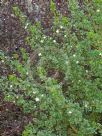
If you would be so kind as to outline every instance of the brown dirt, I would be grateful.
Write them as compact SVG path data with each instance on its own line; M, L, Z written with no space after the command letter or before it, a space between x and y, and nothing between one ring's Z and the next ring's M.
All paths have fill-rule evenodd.
M4 95L0 94L0 136L21 136L21 134L23 130L25 125L32 121L32 119L31 115L25 115L22 110L22 108L17 106L13 103L4 101L3 96Z

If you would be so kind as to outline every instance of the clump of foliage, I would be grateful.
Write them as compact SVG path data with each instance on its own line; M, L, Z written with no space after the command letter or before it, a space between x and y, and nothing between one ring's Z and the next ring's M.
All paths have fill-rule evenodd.
M0 55L3 64L4 62L10 67L13 72L12 74L0 78L1 85L0 89L2 90L5 95L5 99L13 102L22 107L25 113L31 113L33 117L33 121L26 126L24 132L23 130L22 136L88 136L93 136L98 133L102 136L102 125L100 121L102 118L102 52L102 17L101 13L102 7L102 1L100 0L86 1L84 4L83 9L80 9L77 1L75 0L73 1L69 1L69 6L71 13L71 17L69 18L62 16L61 19L59 14L56 10L55 6L53 2L51 2L51 9L54 14L53 35L52 37L44 35L42 32L42 29L39 23L32 25L30 23L17 7L14 7L14 11L19 18L25 28L31 35L25 39L26 41L31 47L33 53L31 55L27 54L25 49L23 48L20 49L22 56L22 62L18 60L16 55L14 54L13 58L8 57L1 50Z

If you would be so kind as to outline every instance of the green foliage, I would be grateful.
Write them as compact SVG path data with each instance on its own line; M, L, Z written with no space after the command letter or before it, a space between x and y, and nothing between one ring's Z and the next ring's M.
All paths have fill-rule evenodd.
M22 107L26 113L32 113L34 119L33 119L32 123L28 124L22 134L22 136L82 136L94 136L98 131L102 136L102 126L100 122L102 118L102 66L102 17L101 13L102 7L102 1L96 0L89 2L85 2L85 11L79 9L77 1L69 1L69 7L72 13L72 18L68 19L64 16L60 21L57 15L55 18L55 26L53 26L53 30L55 30L55 37L60 36L60 38L63 38L63 42L59 43L54 39L52 37L46 36L41 32L41 27L39 23L32 26L29 21L25 21L22 17L22 13L15 8L16 14L20 19L23 23L23 27L27 26L27 30L30 34L30 36L26 38L26 42L30 45L33 52L37 54L38 58L37 63L31 63L31 59L27 53L26 53L25 49L21 48L23 63L22 63L16 58L12 59L6 56L0 51L0 58L5 61L3 62L8 64L15 74L8 75L7 77L1 77L0 81L1 85L0 89L2 90L5 95L6 100L14 102ZM52 1L51 6L51 11L56 12L54 3ZM17 77L16 72L19 72ZM48 73L52 70L51 74ZM90 5L94 5L91 7Z

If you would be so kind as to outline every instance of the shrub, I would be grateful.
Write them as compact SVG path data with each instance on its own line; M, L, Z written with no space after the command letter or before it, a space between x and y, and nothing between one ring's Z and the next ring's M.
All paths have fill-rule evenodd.
M23 48L20 49L22 56L22 62L19 61L15 55L11 58L1 51L0 57L1 57L3 63L7 64L13 72L5 77L1 77L1 89L5 95L5 99L13 102L21 106L26 113L31 113L33 117L33 121L26 126L24 132L23 130L22 136L57 136L68 136L66 135L75 136L93 136L98 133L102 134L102 126L100 122L102 115L102 84L101 86L102 78L102 48L101 44L102 40L101 36L102 32L101 27L102 29L102 22L101 7L102 1L96 0L84 3L84 7L81 11L76 0L69 2L69 7L71 11L71 17L69 18L62 16L61 19L59 14L56 10L53 1L51 4L51 9L55 16L54 20L53 33L52 37L44 35L41 27L39 23L32 25L20 11L17 7L14 7L14 10L17 16L19 16L20 20L25 28L30 34L25 40L31 47L33 53L31 55L26 53L26 50Z

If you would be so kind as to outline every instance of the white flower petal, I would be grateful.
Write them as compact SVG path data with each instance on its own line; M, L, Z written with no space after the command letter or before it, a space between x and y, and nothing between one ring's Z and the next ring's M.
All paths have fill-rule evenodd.
M76 57L75 53L74 55L73 53L73 57Z
M100 12L100 8L99 10L98 8L96 12Z
M42 56L41 52L40 54L39 52L38 56Z
M98 54L101 56L102 56L102 53Z
M56 33L59 33L59 30L57 28Z
M2 63L4 63L4 60L1 60Z
M14 86L10 85L10 89L11 88Z
M39 42L43 43L45 41L42 40Z
M54 43L56 43L56 40L53 40Z
M60 26L61 29L63 29L63 26Z
M72 111L67 112L70 114L72 114Z
M88 73L88 70L86 70L86 73Z
M37 96L35 99L36 102L39 102L40 100Z
M76 64L79 64L79 61L76 61Z

